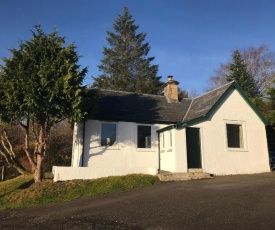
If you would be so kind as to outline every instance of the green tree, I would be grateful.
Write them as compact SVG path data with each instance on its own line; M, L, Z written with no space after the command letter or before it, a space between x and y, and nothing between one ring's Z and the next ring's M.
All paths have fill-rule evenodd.
M146 33L137 33L139 26L135 25L135 20L132 19L132 16L127 7L124 7L124 11L123 15L118 15L113 25L115 32L107 31L107 40L110 48L104 47L103 51L104 57L101 61L101 65L97 66L103 74L98 77L94 77L93 87L108 89L142 93L155 94L161 93L161 85L163 84L160 80L161 77L157 76L158 70L158 65L151 65L151 63L154 59L154 57L147 57L150 50L149 43L144 43Z
M93 108L87 105L93 101L87 99L87 95L90 91L86 92L84 88L81 84L88 69L81 69L78 64L79 56L73 43L65 46L65 38L58 35L57 29L48 34L44 33L41 26L35 26L35 31L32 31L33 38L25 42L21 41L19 45L19 49L10 49L12 57L3 59L4 63L2 67L3 73L0 77L0 120L9 123L19 123L24 131L25 152L34 172L34 176L35 182L41 182L43 178L43 164L45 156L51 128L62 120L67 119L71 123L75 122L80 122L89 114L86 108ZM33 133L35 141L34 147L30 143L30 133Z
M247 69L254 79L257 84L257 89L262 95L266 95L266 93L272 82L275 77L275 53L271 51L267 44L262 44L257 47L251 46L239 50L244 63L246 65ZM214 89L226 83L226 76L230 74L230 62L226 63L222 63L218 68L214 70L214 74L209 78L208 83L207 91Z
M269 124L273 126L274 128L275 126L275 81L272 86L269 89L267 93L268 97L267 97L269 101L267 103L269 106L268 114L266 116L269 122Z
M252 76L248 71L246 66L243 61L240 52L237 50L235 50L232 55L233 61L230 65L230 71L229 75L226 76L227 81L231 81L235 80L244 91L247 95L248 97L253 98L259 96L259 91L257 90L257 86Z

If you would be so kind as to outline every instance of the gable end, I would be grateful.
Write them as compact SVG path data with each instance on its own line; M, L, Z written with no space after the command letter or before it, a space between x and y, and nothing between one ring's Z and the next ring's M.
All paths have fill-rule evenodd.
M235 81L231 83L231 84L224 92L219 98L206 113L206 114L203 115L190 120L181 122L176 124L176 125L166 127L162 129L158 130L158 133L175 128L177 129L186 127L200 123L209 119L210 115L217 109L220 103L231 91L232 90L237 90L237 91L249 106L255 113L263 123L264 125L268 125L268 121L267 120L258 109L252 102L240 87ZM190 107L191 107L193 103L191 103Z

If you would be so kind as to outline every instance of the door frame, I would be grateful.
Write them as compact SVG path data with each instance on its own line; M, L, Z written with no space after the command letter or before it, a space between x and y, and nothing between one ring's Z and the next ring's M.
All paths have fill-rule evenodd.
M203 169L203 144L202 131L202 127L187 127L185 128L186 130L186 162L187 170L190 169ZM188 148L187 133L187 129L198 129L199 136L198 145L199 143L200 157L200 167L189 167L190 164L188 158Z

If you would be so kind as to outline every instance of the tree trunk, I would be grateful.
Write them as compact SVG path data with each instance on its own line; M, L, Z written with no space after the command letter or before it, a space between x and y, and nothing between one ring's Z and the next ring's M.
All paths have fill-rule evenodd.
M42 125L41 125L39 133L39 137L38 139L36 155L37 159L35 172L34 177L35 182L42 182L44 178L44 174L43 165L46 149L45 127Z
M25 131L25 153L30 164L32 168L32 172L34 172L36 168L36 167L35 163L31 157L29 143L29 135L30 123L30 119L28 116L27 120L27 124L25 125L20 122L19 123L21 126Z
M35 170L34 178L35 182L42 182L44 178L44 174L43 165L44 156L43 156L39 154L38 156L37 154L37 166Z
M2 173L1 180L4 181L5 179L5 166L2 166Z

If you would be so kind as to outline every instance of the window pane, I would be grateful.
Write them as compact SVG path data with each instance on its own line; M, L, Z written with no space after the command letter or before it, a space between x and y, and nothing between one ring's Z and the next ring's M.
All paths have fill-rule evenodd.
M226 124L227 130L227 139L228 147L233 148L243 148L243 138L242 125L234 124Z
M138 148L151 148L151 127L149 126L138 126Z
M165 135L166 134L162 133L162 140L163 142L162 141L163 144L162 146L164 150L165 148Z
M101 146L111 146L115 143L116 139L116 124L102 123L101 126Z
M170 131L170 146L171 148L173 144L172 141L172 131Z

